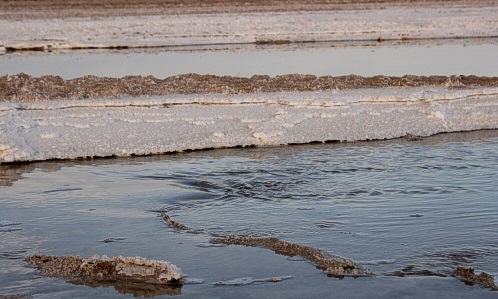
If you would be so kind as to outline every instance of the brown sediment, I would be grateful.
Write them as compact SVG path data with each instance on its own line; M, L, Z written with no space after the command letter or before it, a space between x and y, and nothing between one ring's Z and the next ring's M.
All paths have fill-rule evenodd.
M50 256L39 254L34 254L26 258L26 262L37 267L42 275L67 279L70 283L77 284L82 284L92 286L114 286L118 291L136 294L159 294L171 293L176 294L181 290L177 287L182 284L182 275L180 269L173 265L165 261L149 260L138 257L122 257L120 256L111 258L95 256L87 258L82 258L78 256Z
M176 221L175 221L169 217L166 213L161 213L161 216L168 225L173 228L179 230L188 230L190 229L186 226Z
M423 0L310 0L303 1L299 0L249 0L245 1L225 0L191 0L187 1L177 0L108 0L104 3L99 0L2 0L0 4L0 18L7 19L89 17L129 16L146 15L167 15L213 13L236 13L259 12L304 11L382 9L392 7L414 7L477 6L490 6L498 4L496 0L433 0L429 1Z
M254 93L319 91L332 90L340 90L360 88L401 87L442 86L452 88L498 87L498 77L466 76L415 76L409 75L400 77L386 76L363 77L355 75L341 76L324 76L318 77L313 75L293 74L272 77L265 75L255 75L249 78L245 77L186 74L159 79L152 76L127 76L120 78L89 76L66 80L58 76L48 76L34 77L23 73L15 75L0 76L0 101L11 101L22 102L44 100L107 98L148 96L159 96L171 94L231 94Z
M288 256L300 256L312 263L319 269L323 270L327 274L334 277L353 276L367 276L374 275L372 272L356 264L354 261L334 256L323 250L309 246L300 245L281 240L274 237L233 236L228 236L224 237L218 237L211 240L210 242L215 244L240 245L252 247L258 247L272 250L277 254Z
M221 237L217 236L209 241L213 244L240 245L252 247L258 247L272 250L277 254L288 256L300 256L312 263L319 269L323 270L326 274L334 277L355 276L369 276L374 274L370 271L361 267L351 260L332 255L325 251L317 248L292 243L273 237L237 236L225 236ZM192 230L185 225L175 221L169 217L166 213L161 213L161 216L171 228L187 231Z
M495 284L493 276L490 275L484 272L482 272L478 275L475 274L474 268L468 268L459 266L450 274L458 278L467 284L472 284L470 285L478 284L484 288L488 288L494 291L498 291L498 286Z

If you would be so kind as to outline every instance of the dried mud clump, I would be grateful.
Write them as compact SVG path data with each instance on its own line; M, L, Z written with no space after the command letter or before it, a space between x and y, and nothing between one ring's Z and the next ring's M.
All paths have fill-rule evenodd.
M48 256L40 254L36 254L27 257L26 262L37 267L42 275L67 279L70 283L77 284L82 284L92 286L114 286L119 292L130 293L137 295L149 294L161 294L178 293L181 289L177 287L182 284L182 274L180 269L167 261L149 260L139 257L125 257L119 256L111 258L104 256L94 256L87 258L83 258L76 256Z
M129 76L117 78L86 76L70 80L65 80L58 76L51 76L33 77L23 73L15 75L0 76L0 101L12 101L21 102L43 100L49 100L105 98L151 96L161 96L171 94L230 94L284 92L305 92L331 90L340 90L360 88L440 86L451 88L498 87L498 77L458 76L412 76L394 77L386 76L364 77L353 75L333 77L295 74L272 77L264 75L256 75L249 78L243 77L187 74L158 79L152 76Z
M471 285L478 284L484 288L488 288L494 291L498 291L498 286L495 284L493 276L490 275L482 271L479 275L476 275L473 268L467 268L459 266L450 274L456 277L466 283Z
M334 256L323 250L309 246L300 245L288 242L272 237L266 238L262 237L244 236L228 236L211 239L211 242L215 244L238 245L253 247L258 247L272 250L277 254L288 256L300 256L312 263L319 269L323 270L327 274L334 277L355 276L369 276L374 274L367 269L365 269L355 263L354 261Z

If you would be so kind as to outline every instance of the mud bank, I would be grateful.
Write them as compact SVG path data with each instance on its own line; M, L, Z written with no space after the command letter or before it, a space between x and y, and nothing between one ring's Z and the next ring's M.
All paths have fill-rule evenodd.
M371 0L365 1L341 0L308 0L304 2L297 0L278 1L274 0L257 0L245 1L242 6L235 0L202 0L186 1L164 0L108 0L103 6L101 1L93 0L82 1L78 0L43 0L33 1L5 0L0 3L0 17L5 18L52 18L85 17L131 16L142 15L174 15L178 14L233 13L290 11L349 10L386 9L390 7L441 7L456 6L460 7L477 6L492 6L498 2L491 0L484 1L474 0L454 0L450 1L440 0L425 1L421 0L400 0L396 1L390 0Z
M330 76L317 77L313 75L295 74L272 77L264 75L256 75L249 78L244 77L186 74L159 79L152 76L128 76L121 78L115 78L87 76L69 80L65 80L58 76L50 76L34 77L24 74L0 76L0 101L10 101L21 102L43 100L114 98L149 96L161 96L173 94L237 94L260 93L293 92L313 92L335 90L345 90L361 88L418 87L476 88L481 87L498 87L498 77L460 76L410 76L396 77L386 76L364 77L354 75L334 77Z

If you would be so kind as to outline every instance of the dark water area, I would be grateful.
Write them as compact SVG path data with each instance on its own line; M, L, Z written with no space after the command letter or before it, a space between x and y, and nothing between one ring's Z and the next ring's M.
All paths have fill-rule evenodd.
M61 279L41 276L23 261L29 254L135 256L169 261L181 268L189 283L180 288L151 291L134 295L161 296L178 295L195 298L261 297L310 298L335 296L349 298L496 298L497 293L475 286L469 286L448 275L457 266L474 267L478 272L484 271L496 277L498 273L498 131L490 130L462 133L442 134L414 141L405 139L365 142L317 144L264 148L242 148L126 158L62 161L0 165L0 295L23 294L38 298L121 298L134 296L130 290L101 286L74 285ZM351 259L373 271L378 276L340 279L330 277L303 259L278 255L268 249L237 246L214 247L209 241L213 235L245 235L272 236L294 243L316 247L333 254ZM183 231L169 227L159 215L166 211L171 218L191 228ZM276 283L264 279L287 277Z

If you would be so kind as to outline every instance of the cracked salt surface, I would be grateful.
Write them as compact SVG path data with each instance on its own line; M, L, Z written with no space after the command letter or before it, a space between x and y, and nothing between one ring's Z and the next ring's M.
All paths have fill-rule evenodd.
M410 134L414 136L426 136L444 132L463 131L498 128L498 88L471 88L418 87L414 88L369 88L337 91L305 92L258 93L234 95L218 94L194 95L170 95L148 98L144 97L138 98L15 102L3 105L4 109L0 111L0 162L12 162L93 157L142 155L189 150L243 146L267 146L332 141L350 141L397 138Z

